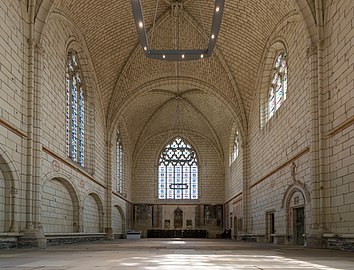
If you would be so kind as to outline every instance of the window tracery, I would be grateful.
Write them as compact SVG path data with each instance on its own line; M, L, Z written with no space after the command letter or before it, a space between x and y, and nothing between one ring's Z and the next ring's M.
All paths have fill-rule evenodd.
M275 113L283 103L286 99L287 93L287 73L286 52L282 51L277 54L275 59L271 84L268 95L268 119L270 119Z
M198 199L198 163L196 154L194 150L184 139L177 137L167 145L161 153L159 161L158 176L158 199Z
M66 152L68 156L75 162L77 162L80 166L85 167L85 95L81 78L79 65L77 59L75 52L70 52L68 56L67 64L66 69Z
M123 149L121 140L121 136L119 132L120 131L117 131L116 150L116 191L120 193L123 193Z
M236 130L235 135L233 146L232 158L232 162L236 160L239 154L240 140L239 136L239 132L237 131Z

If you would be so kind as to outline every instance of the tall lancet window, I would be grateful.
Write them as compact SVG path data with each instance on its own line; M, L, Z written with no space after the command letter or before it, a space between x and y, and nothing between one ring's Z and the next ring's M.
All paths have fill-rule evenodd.
M116 151L116 191L120 193L123 193L123 151L121 139L121 136L118 130L117 132Z
M80 68L78 63L77 56L74 52L69 52L66 69L66 151L68 156L75 162L76 162L83 167L85 166L85 95L83 87L82 79L80 73Z
M158 174L158 195L159 199L198 199L198 162L196 154L191 145L187 143L184 139L177 137L168 144L163 150L160 155Z
M239 155L240 142L239 133L237 130L235 133L234 143L233 144L232 158L232 162L236 160Z
M269 91L268 98L268 119L270 119L286 99L287 91L287 73L286 52L282 51L277 54L275 60L271 84Z

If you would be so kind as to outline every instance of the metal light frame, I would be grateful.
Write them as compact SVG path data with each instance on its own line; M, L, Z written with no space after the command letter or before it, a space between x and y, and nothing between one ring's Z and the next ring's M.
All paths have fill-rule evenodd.
M222 17L224 9L224 4L225 0L215 0L214 8L214 12L212 22L211 31L211 35L209 39L208 45L206 49L184 50L152 50L149 46L146 30L142 9L141 0L131 0L132 10L133 15L138 34L139 40L142 47L147 58L171 61L185 61L201 59L206 58L211 56L214 49L220 28L221 24Z

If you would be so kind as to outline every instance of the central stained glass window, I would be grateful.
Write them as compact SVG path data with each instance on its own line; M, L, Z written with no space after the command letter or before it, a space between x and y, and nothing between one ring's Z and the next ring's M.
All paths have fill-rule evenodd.
M184 139L177 137L168 144L161 153L159 161L158 178L158 193L159 199L198 199L198 163L196 154L191 145L187 143Z

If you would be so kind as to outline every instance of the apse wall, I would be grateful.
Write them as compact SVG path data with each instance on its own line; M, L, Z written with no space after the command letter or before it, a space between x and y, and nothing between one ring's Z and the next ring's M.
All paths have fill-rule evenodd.
M220 157L215 147L204 136L194 133L183 136L191 145L195 149L197 153L199 165L198 169L199 173L199 200L188 200L182 202L187 204L217 204L223 203L224 197L224 177ZM143 146L138 152L134 160L134 164L132 188L133 192L132 201L137 204L144 203L152 203L167 204L174 203L167 200L158 200L157 178L158 174L158 162L161 152L171 135L166 133L147 140ZM178 199L175 203L181 203Z
M200 134L192 133L184 133L183 137L196 150L199 166L198 165L199 183L199 199L195 200L164 200L158 199L158 163L161 152L168 142L174 138L169 134L165 133L146 140L142 148L138 150L133 165L132 199L135 209L135 219L134 224L135 228L145 232L149 229L155 228L164 229L176 229L172 223L174 219L171 215L178 207L183 211L184 218L182 227L176 227L186 229L207 228L212 238L222 231L223 222L208 225L204 218L208 216L206 213L208 206L217 206L221 207L221 217L222 215L222 206L224 199L224 175L220 156L216 149L207 138ZM155 215L159 216L158 220L153 223L150 212L153 205ZM171 221L171 226L165 227L165 221ZM191 226L186 226L187 219L191 221ZM136 216L138 211L140 216ZM156 214L157 210L159 214Z

